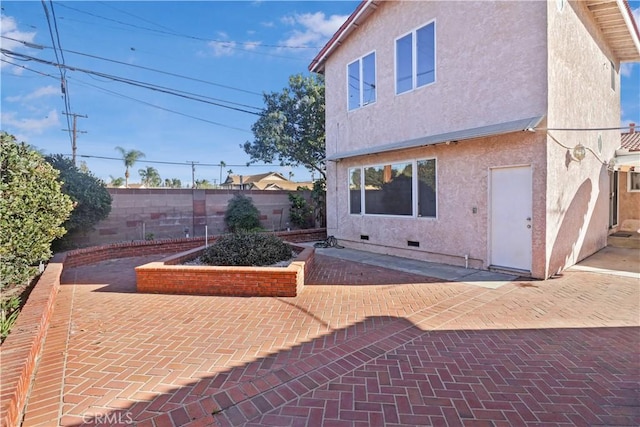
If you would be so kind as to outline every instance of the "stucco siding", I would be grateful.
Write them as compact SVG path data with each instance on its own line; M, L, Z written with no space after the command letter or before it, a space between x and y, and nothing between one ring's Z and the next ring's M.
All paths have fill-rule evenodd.
M489 267L489 211L488 200L490 168L517 165L531 165L534 189L544 178L544 137L526 131L502 136L472 140L450 145L441 145L349 159L330 164L328 178L334 187L329 188L328 217L328 234L336 236L346 245L376 252L391 253L408 257L465 266L465 255L469 256L469 267L484 268ZM373 215L355 215L349 213L349 168L385 164L425 158L435 158L437 163L437 198L438 212L436 218L400 217ZM544 199L533 197L533 241L543 241L545 209ZM534 258L544 259L544 246L533 245ZM531 267L537 276L544 273L544 262ZM408 247L408 241L420 242L420 247ZM366 242L361 239L362 234L370 238Z
M609 174L605 165L613 156L620 140L620 130L598 131L570 131L548 130L547 161L548 165L546 250L548 263L548 276L554 274L604 247L608 230ZM547 123L549 128L574 129L615 128L620 125L620 95L619 64L604 40L603 36L583 2L567 2L561 11L557 6L557 2L548 2L548 40L549 54ZM587 148L586 158L580 162L571 159L571 149L580 142ZM612 89L612 62L614 85Z
M328 59L325 70L326 84L327 154L384 144L430 135L542 115L546 110L547 61L545 24L547 4L538 1L472 2L419 1L415 2L382 2L378 10L355 31ZM395 95L395 39L431 21L436 21L436 79L434 83L400 95ZM370 105L347 112L347 64L372 51L376 51L377 101Z

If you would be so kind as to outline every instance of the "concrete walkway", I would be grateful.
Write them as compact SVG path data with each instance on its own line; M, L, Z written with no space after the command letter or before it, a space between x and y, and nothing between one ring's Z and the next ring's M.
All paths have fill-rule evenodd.
M431 262L421 261L389 255L380 254L345 248L335 248L316 248L316 253L364 264L372 265L449 281L461 282L482 287L494 289L515 280L518 276L449 265Z
M302 294L295 298L239 298L136 294L133 268L158 257L141 257L116 260L65 270L44 352L26 410L24 426L128 425L149 426L226 426L230 425L331 426L547 426L640 425L640 281L623 275L573 269L550 281L509 281L509 277L491 276L487 280L501 285L488 287L478 286L485 278L478 272L356 253L342 249L320 249L316 257L317 266Z

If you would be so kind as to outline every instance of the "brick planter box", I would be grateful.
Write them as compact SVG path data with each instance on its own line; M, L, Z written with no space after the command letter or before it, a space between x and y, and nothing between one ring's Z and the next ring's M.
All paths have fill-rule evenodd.
M180 253L156 262L149 263L142 266L136 267L137 291L150 293L204 295L219 296L237 296L248 297L252 296L269 297L295 297L301 292L304 286L305 273L310 272L313 265L315 249L291 245L294 250L300 251L295 259L286 267L241 267L180 265L180 263L197 257L205 249L202 247Z

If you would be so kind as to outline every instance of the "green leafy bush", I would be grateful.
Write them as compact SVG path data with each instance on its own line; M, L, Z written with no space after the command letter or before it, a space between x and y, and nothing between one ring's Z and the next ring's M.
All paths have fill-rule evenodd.
M292 224L299 228L304 229L312 228L313 224L313 209L304 197L304 196L298 193L289 193L288 197L291 204L289 210L289 217Z
M236 194L228 203L227 209L225 213L224 221L229 231L233 232L248 231L254 231L260 229L260 213L253 203L252 199L241 194Z
M51 255L51 241L64 235L65 231L62 225L68 217L73 208L72 200L62 192L57 171L43 159L41 155L24 143L18 144L14 136L2 131L0 138L0 289L9 284L16 285L26 284L37 271L32 267L41 261L47 260Z
M74 209L69 219L63 224L67 231L66 235L54 243L55 250L71 247L70 238L75 233L89 231L100 221L107 218L111 210L112 200L104 182L95 176L88 170L84 171L74 165L70 159L59 154L45 157L47 162L60 172L59 178L62 182L62 191L70 197L74 203Z
M221 266L268 266L283 261L291 259L293 255L291 248L281 239L273 234L261 233L234 233L219 237L212 245L208 247L200 258L202 262L208 265Z

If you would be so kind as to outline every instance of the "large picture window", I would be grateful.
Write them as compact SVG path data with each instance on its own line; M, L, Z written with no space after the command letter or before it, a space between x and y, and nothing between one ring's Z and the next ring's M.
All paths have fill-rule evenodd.
M349 169L349 213L354 214L431 217L436 217L437 210L436 163L435 159L422 160L369 166ZM417 178L413 175L417 170Z
M348 65L348 109L353 110L372 103L376 101L376 81L375 58L375 51L353 62Z
M396 94L400 94L431 83L435 82L435 21L424 26L396 40Z
M367 167L364 172L365 214L404 215L413 215L412 202L412 163L395 164Z

